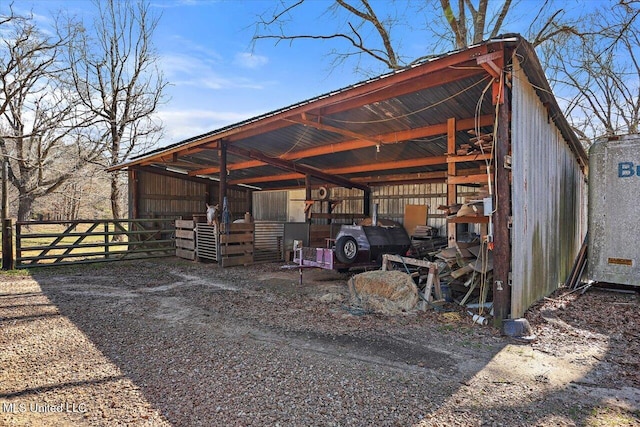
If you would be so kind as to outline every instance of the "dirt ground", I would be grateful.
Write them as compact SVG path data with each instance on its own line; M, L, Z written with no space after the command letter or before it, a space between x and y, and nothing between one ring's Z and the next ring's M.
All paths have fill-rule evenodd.
M419 426L640 426L640 299L635 292L614 292L592 288L584 293L561 290L540 302L526 314L537 339L531 343L504 336L494 328L473 323L470 316L454 305L391 316L367 313L348 304L347 275L321 270L308 270L300 287L297 270L283 270L280 264L225 268L173 259L39 269L24 274L2 273L0 279L0 425L15 426L105 425L244 426L252 425Z

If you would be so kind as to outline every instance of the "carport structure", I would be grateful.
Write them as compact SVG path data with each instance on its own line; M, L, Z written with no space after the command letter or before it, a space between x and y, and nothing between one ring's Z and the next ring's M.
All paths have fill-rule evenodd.
M450 244L456 243L456 222L488 222L487 232L494 256L493 290L496 319L521 315L533 302L557 288L567 277L584 236L586 153L562 114L531 45L518 35L508 35L427 60L414 66L387 74L156 150L110 169L129 169L130 183L135 183L137 174L146 171L170 173L181 179L214 178L217 182L218 200L223 200L229 189L240 185L262 190L304 189L308 203L312 203L311 191L323 185L361 190L363 214L369 215L371 207L371 188L409 183L445 182L447 205L457 204L459 186L482 186L488 189L492 202L492 214L483 218L451 218L447 227ZM492 149L461 154L460 147L474 147L475 137L491 135ZM136 218L140 188L130 184L130 210Z

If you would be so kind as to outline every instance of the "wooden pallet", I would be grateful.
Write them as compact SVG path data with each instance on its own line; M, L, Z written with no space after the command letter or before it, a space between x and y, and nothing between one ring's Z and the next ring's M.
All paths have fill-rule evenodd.
M229 224L221 224L219 236L219 251L218 262L223 267L242 265L248 265L253 264L254 244L254 223L233 223Z
M175 220L175 232L176 256L184 259L195 260L195 248L196 244L194 227L195 229L195 224L193 220Z

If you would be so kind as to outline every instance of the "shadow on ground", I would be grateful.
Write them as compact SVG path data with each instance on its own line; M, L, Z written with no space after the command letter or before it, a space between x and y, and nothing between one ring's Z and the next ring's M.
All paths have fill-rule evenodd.
M599 300L558 295L547 301L565 305L563 309L542 304L528 314L540 339L533 345L517 343L489 328L482 328L460 313L417 312L391 317L349 311L344 276L329 276L325 273L306 274L304 286L297 285L297 272L283 272L275 265L228 268L164 260L35 270L31 277L3 277L0 298L3 369L0 396L5 424L78 425L136 424L141 425L453 425L639 425L637 377L621 374L634 366L624 366L621 347L627 337L638 339L637 329L618 338L606 324L593 325L580 315ZM83 404L84 412L19 412L19 404L41 404L46 401L51 405L66 403ZM634 296L619 296L608 304L620 303L638 316L638 299Z

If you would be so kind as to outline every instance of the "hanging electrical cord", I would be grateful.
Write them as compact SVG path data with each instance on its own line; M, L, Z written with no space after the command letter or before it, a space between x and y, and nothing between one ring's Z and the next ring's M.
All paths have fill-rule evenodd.
M481 240L480 250L479 255L481 267L480 278L479 315L483 315L485 310L486 302L486 298L488 291L488 274L489 254L490 244L493 240L493 213L497 212L497 207L499 202L497 192L495 195L495 201L489 220L487 234L487 238ZM491 149L492 156L484 160L487 174L488 196L493 199L494 195L493 188L493 183L491 177L491 169L494 165L496 148L497 134L499 124L499 107L500 103L496 102L495 107ZM484 88L476 105L475 114L475 134L477 138L481 137L480 117L483 103L487 92L493 85L493 78L492 81ZM499 84L499 89L497 95L497 100L501 99L503 95L504 73L500 73ZM482 142L479 145L482 155L486 154Z
M323 117L323 120L337 123L350 124L364 124L383 123L411 116L428 110L434 108L463 94L464 93L469 91L492 77L488 76L480 80L450 96L439 101L417 110L404 114L398 116L394 116L389 118L376 120L358 121L342 120L329 117Z

